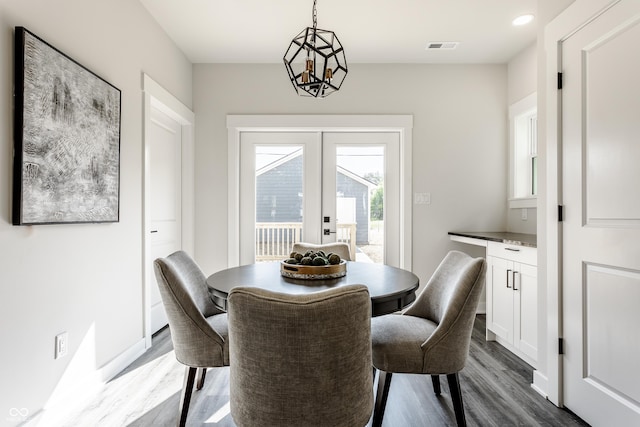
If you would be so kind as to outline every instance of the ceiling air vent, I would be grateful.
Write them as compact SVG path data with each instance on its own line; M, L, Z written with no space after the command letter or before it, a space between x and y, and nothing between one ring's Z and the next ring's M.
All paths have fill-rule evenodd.
M429 42L427 45L426 50L452 50L456 48L458 46L459 42Z

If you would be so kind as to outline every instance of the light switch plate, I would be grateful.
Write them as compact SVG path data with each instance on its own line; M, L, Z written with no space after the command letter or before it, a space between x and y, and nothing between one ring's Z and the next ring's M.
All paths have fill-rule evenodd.
M423 204L427 205L431 203L431 198L430 193L414 193L414 204L418 205Z

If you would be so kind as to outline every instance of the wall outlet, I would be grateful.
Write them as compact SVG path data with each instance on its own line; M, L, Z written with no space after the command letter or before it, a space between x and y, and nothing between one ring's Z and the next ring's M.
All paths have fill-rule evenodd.
M55 359L57 359L66 356L68 352L68 332L64 332L59 334L55 337Z
M527 208L522 208L521 211L521 219L524 221L528 219L528 212Z

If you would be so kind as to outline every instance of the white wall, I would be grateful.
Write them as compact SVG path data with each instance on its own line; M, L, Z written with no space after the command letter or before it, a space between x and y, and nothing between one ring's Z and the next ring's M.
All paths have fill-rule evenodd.
M142 215L142 103L141 86L142 72L146 72L189 107L192 101L192 66L186 58L168 38L139 2L127 0L92 1L80 0L0 0L0 344L0 424L4 423L10 408L26 408L31 416L56 399L66 386L91 377L96 371L142 339L143 327ZM24 26L122 90L120 222L111 224L61 225L18 227L11 225L10 208L12 181L12 140L13 30L14 26ZM69 332L69 356L54 361L54 336L63 331Z
M532 45L524 49L512 58L507 65L508 79L507 103L510 105L524 98L537 91L537 45L534 41Z
M536 42L534 44L524 49L510 60L507 65L508 81L508 85L507 96L509 105L519 101L537 91L537 51ZM527 220L522 220L521 213L522 209L507 209L507 231L523 233L536 234L537 228L537 214L535 208L526 208L527 212Z
M412 114L414 118L413 141L413 192L431 192L431 205L413 205L413 267L424 284L447 251L454 248L480 256L484 251L450 241L447 232L451 230L503 230L506 226L506 208L507 88L506 65L426 65L350 64L348 75L341 90L324 99L301 98L295 94L283 65L246 64L238 65L195 64L194 69L194 108L196 118L196 259L208 275L227 266L227 114Z

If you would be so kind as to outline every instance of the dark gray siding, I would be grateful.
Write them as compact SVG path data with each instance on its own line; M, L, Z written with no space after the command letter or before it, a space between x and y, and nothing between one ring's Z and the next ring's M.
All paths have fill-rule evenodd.
M357 224L356 243L358 245L368 245L368 240L369 218L368 205L369 195L367 186L341 173L337 173L337 187L338 193L342 193L344 198L356 198L356 220Z
M256 180L256 222L302 222L302 202L302 156L298 156L258 176ZM367 186L341 173L337 173L337 191L345 197L356 199L356 215L357 227L356 244L368 244L368 237L369 215L368 211L369 195Z
M256 222L302 222L302 217L300 214L302 210L302 156L298 156L289 161L278 166L264 173L257 178L256 183Z

